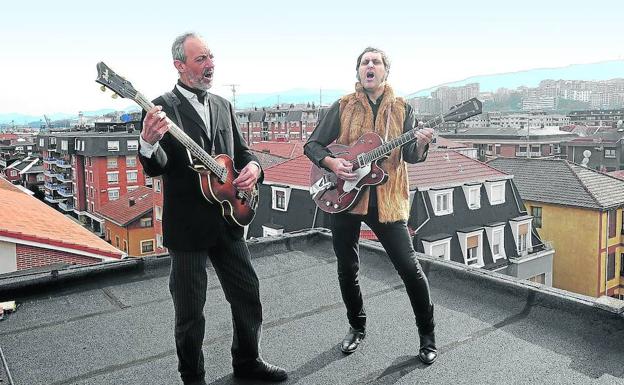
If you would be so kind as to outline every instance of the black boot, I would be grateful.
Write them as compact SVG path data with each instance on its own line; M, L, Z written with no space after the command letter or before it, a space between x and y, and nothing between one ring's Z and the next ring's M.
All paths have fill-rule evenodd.
M354 352L365 337L365 329L357 329L350 327L349 331L344 338L341 343L341 351L345 354L350 354Z
M418 356L420 360L424 363L428 365L432 364L436 359L438 355L435 340L435 335L433 331L423 335L419 335L420 339L420 347Z
M428 365L432 364L436 359L438 354L435 339L435 335L434 330L435 326L434 319L434 307L432 303L429 312L423 314L419 314L416 318L416 322L418 327L420 340L420 347L418 357L424 363Z

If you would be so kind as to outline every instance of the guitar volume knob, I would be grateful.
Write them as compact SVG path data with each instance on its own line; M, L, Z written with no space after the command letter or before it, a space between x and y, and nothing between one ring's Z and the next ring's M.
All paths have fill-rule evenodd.
M376 173L372 173L371 176L372 178L376 178L377 176L377 174Z
M339 207L339 205L338 204L334 204L333 207L334 209L338 209Z
M326 201L326 206L330 207L329 206L331 205L331 202L330 201Z

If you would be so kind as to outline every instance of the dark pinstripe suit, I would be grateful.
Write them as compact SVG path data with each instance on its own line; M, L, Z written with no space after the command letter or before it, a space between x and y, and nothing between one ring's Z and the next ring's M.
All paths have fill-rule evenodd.
M206 264L209 257L217 274L227 300L231 306L233 325L232 357L234 366L248 363L259 357L259 343L262 319L262 309L259 296L259 282L250 260L250 255L243 236L242 228L231 226L225 222L218 207L207 202L201 194L198 177L188 166L188 156L183 146L168 133L159 142L158 148L149 159L139 153L139 158L148 176L163 176L164 206L163 219L164 245L168 247L171 255L170 289L175 307L175 339L181 377L186 384L201 381L205 375L202 348L205 330L205 321L203 310L206 298L207 281ZM211 138L215 138L215 153L227 153L234 159L235 167L239 169L256 158L251 153L242 138L230 102L215 95L210 95L211 136L209 137L201 119L188 101L178 90L173 89L181 103L178 108L182 122L177 124L197 143L210 153L212 146ZM166 104L161 97L153 102L162 106L168 117L175 121L176 116L172 108Z

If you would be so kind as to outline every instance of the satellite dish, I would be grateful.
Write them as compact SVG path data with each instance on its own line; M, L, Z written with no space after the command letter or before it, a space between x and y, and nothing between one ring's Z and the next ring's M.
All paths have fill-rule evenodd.
M591 151L587 150L586 149L583 153L583 155L585 158L589 158L591 155Z

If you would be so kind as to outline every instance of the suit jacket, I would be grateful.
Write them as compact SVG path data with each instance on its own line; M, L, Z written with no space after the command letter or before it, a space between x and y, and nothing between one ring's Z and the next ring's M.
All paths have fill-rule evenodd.
M195 251L206 250L215 244L218 235L228 232L237 237L243 237L243 227L230 225L222 218L220 205L209 203L201 192L198 174L190 168L189 155L185 147L167 132L159 142L159 146L149 159L139 153L139 158L146 174L153 177L162 176L164 200L163 215L163 243L168 248L181 251ZM239 170L252 161L258 161L244 141L231 104L225 99L213 94L208 94L209 100L211 127L210 138L214 138L215 154L227 154L233 159L235 168ZM202 120L188 100L175 87L173 91L181 102L177 107L182 122L178 122L173 107L168 105L162 96L154 100L154 104L162 106L164 111L171 120L177 123L179 127L208 153L212 151L212 141L206 134L206 128Z

